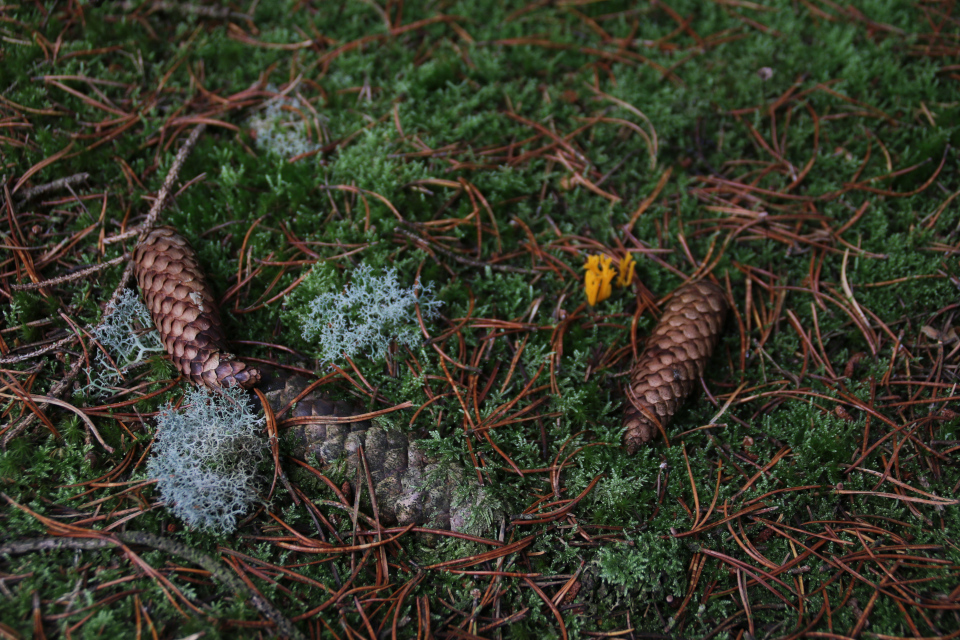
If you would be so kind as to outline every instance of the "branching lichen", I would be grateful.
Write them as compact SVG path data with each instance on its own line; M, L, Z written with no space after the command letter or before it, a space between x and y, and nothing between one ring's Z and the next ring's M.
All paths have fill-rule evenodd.
M262 111L251 116L246 123L255 137L257 147L282 158L287 159L317 150L321 145L311 138L311 129L304 113L306 109L300 100L281 95L279 95L266 103L265 107ZM314 119L317 130L315 135L319 135L320 120ZM268 91L278 91L274 85L268 85Z
M172 511L189 525L225 534L236 529L236 520L257 498L256 482L258 465L266 443L259 433L265 418L254 413L247 394L236 386L212 393L201 386L189 391L179 411L168 405L157 417L158 433L154 447L154 456L149 460L147 468L149 476L156 479L162 496Z
M403 288L399 283L395 269L389 269L381 276L377 276L368 265L360 265L354 273L352 282L345 287L342 293L321 293L309 303L302 317L304 339L318 342L318 356L322 361L331 362L347 357L352 358L363 350L370 358L380 358L386 353L391 342L412 347L420 342L416 311L417 304L424 320L434 318L443 302L434 300L432 290L417 280L412 288Z
M123 380L121 370L144 361L154 353L164 352L164 348L147 309L136 292L126 288L119 297L113 308L106 310L103 321L90 331L91 338L103 348L94 346L91 355L92 362L87 372L88 384L80 390L100 398L117 392L117 386Z

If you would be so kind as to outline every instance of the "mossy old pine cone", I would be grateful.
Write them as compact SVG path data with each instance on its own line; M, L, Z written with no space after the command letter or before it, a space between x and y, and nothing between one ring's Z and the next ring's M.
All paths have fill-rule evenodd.
M160 227L151 231L135 249L133 259L135 276L162 340L176 367L195 382L211 388L237 386L252 388L260 379L259 371L238 360L228 352L218 307L190 244L172 228Z
M647 340L644 352L632 369L631 380L626 392L628 404L624 416L625 440L629 453L633 453L642 445L652 440L659 430L656 420L665 429L682 403L697 383L719 339L720 331L728 306L724 291L713 283L702 281L679 288L665 308L662 317Z
M298 400L285 418L311 418L308 424L298 424L286 431L284 436L291 446L293 454L310 462L315 459L323 472L328 474L337 470L353 484L359 479L360 484L353 489L365 493L366 479L360 456L360 447L371 476L380 519L386 524L419 525L462 532L477 531L484 521L483 512L490 509L484 503L485 494L475 478L460 464L439 462L425 455L418 446L415 435L394 429L386 429L367 420L348 422L325 421L325 417L343 417L356 415L356 411L349 403L329 400L315 390ZM260 386L273 410L278 413L297 399L310 383L307 378L284 371L273 373L268 366Z

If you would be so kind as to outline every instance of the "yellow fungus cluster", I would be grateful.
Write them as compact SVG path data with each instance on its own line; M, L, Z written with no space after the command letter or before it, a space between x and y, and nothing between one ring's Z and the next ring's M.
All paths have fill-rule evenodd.
M634 276L636 264L631 254L627 254L619 266L619 273L617 281L617 285L621 287L627 287L632 281Z
M586 271L584 284L588 302L592 306L610 297L615 276L617 286L622 287L629 285L633 278L636 264L631 255L627 254L620 264L618 269L614 269L611 265L612 260L609 256L599 255L588 256L587 261L582 268Z

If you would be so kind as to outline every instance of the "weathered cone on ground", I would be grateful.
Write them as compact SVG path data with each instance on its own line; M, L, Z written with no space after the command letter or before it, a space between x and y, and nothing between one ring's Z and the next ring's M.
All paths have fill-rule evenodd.
M215 388L238 385L250 389L259 381L260 375L258 370L245 364L228 352L218 307L190 244L172 228L160 227L151 231L135 249L133 259L135 276L162 340L176 367L196 383Z
M727 306L726 296L720 287L706 280L679 288L664 310L662 317L647 340L645 350L632 369L631 380L626 390L627 406L624 417L625 443L630 453L634 453L640 446L652 440L659 431L657 421L664 429L703 373L706 365L718 341Z
M312 391L296 402L292 410L281 417L281 423L290 418L309 419L308 424L295 424L284 432L294 455L310 462L316 461L324 473L331 473L338 464L343 474L354 485L354 490L366 493L366 480L360 457L360 447L372 478L379 516L383 524L416 525L456 531L480 531L496 515L484 502L484 493L474 477L460 465L433 461L420 450L413 434L381 427L368 420L349 422L326 421L325 417L348 417L357 413L348 403L327 400L320 392ZM306 389L310 382L307 378L284 371L274 372L267 368L261 388L275 413L282 411Z

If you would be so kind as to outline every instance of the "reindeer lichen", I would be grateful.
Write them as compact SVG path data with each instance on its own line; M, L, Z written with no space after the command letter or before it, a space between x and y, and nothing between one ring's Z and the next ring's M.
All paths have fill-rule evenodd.
M93 347L91 355L92 362L87 371L88 384L80 389L99 398L116 393L118 384L123 380L122 371L146 360L154 353L162 353L164 349L149 312L137 293L129 289L125 289L113 307L106 310L103 321L90 331L90 335L100 347Z
M301 317L304 339L317 343L318 356L322 361L331 362L347 357L352 358L363 351L371 358L383 357L392 341L412 348L420 342L420 335L417 324L416 306L419 305L421 315L425 321L435 316L442 302L434 300L431 288L416 281L412 288L401 287L395 269L387 269L383 275L375 275L371 267L362 263L354 272L352 282L345 287L341 293L323 293L313 299Z
M157 417L158 433L154 447L154 454L147 464L148 476L156 479L162 496L173 513L190 525L224 534L232 532L236 527L236 521L257 498L256 482L258 465L266 443L259 433L265 419L255 413L245 392L235 386L212 393L200 386L187 393L180 411L168 404Z

